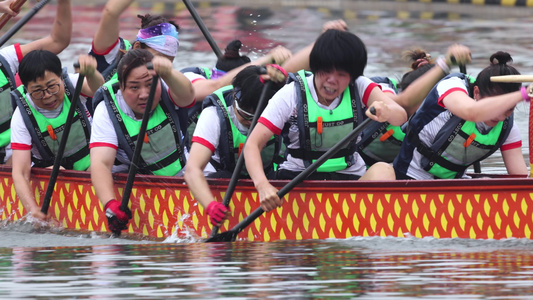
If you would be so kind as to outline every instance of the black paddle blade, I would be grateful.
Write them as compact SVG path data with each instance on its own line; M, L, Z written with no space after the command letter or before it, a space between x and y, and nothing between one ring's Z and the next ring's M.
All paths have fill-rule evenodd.
M235 241L238 233L239 232L231 231L232 230L217 234L205 240L204 242L231 242Z

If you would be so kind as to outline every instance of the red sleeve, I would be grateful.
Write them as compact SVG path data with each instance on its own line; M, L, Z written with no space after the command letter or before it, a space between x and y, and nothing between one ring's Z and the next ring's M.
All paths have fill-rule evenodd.
M117 39L117 41L109 47L109 48L102 52L99 52L94 49L94 42L93 40L92 45L91 47L94 54L103 56L107 54L116 46L119 41L119 39Z
M522 146L522 141L518 141L513 143L502 145L500 148L501 151L511 150L512 149L521 148Z
M29 145L18 143L11 143L11 149L14 150L31 150L31 145Z
M444 94L440 96L438 100L438 104L442 107L445 108L445 106L442 101L443 101L443 99L451 93L456 91L460 91L466 94L466 91L464 89L458 88L452 88L448 90L444 93Z
M215 147L208 141L202 138L197 136L193 136L191 140L191 143L193 143L195 142L200 144L208 148L213 154L215 151Z
M281 129L276 127L276 126L272 124L269 120L263 117L260 117L258 121L260 123L264 125L271 131L276 135L280 135L281 133Z
M381 87L379 84L371 82L365 90L362 101L365 106L368 107L368 100L371 92L375 87L379 87L377 88L381 89Z
M116 145L108 143L100 142L89 143L89 149L97 147L107 147L112 148L116 150L119 148Z
M22 61L23 56L20 46L19 42L14 45L16 53L19 63L20 63L21 59Z

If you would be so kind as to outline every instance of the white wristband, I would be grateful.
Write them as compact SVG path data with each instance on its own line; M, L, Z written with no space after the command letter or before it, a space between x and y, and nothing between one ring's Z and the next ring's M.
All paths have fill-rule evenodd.
M436 63L442 70L445 74L446 75L450 74L450 67L448 66L444 57L439 57L436 61Z

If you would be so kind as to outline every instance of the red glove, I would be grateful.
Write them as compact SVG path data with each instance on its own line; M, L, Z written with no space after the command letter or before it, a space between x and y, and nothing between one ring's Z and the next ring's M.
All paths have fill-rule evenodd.
M223 221L226 216L226 212L228 212L228 208L219 202L213 201L211 202L210 202L206 209L208 216L209 214L210 220L212 225L217 226Z
M105 211L108 222L109 229L114 233L119 235L122 230L127 229L128 220L132 218L131 212L128 208L127 211L122 211L120 207L121 203L113 198L112 200L108 201L104 207L104 211Z

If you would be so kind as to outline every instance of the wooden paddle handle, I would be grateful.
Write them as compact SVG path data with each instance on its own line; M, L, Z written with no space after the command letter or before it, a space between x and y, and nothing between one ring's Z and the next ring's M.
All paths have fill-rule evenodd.
M13 11L18 12L19 12L21 8L26 1L27 0L18 0L12 3L11 3L10 7ZM0 15L0 29L4 27L7 22L13 17L5 12L1 17Z
M513 83L528 82L533 82L533 75L504 75L502 76L491 76L490 79L493 82L504 82Z

